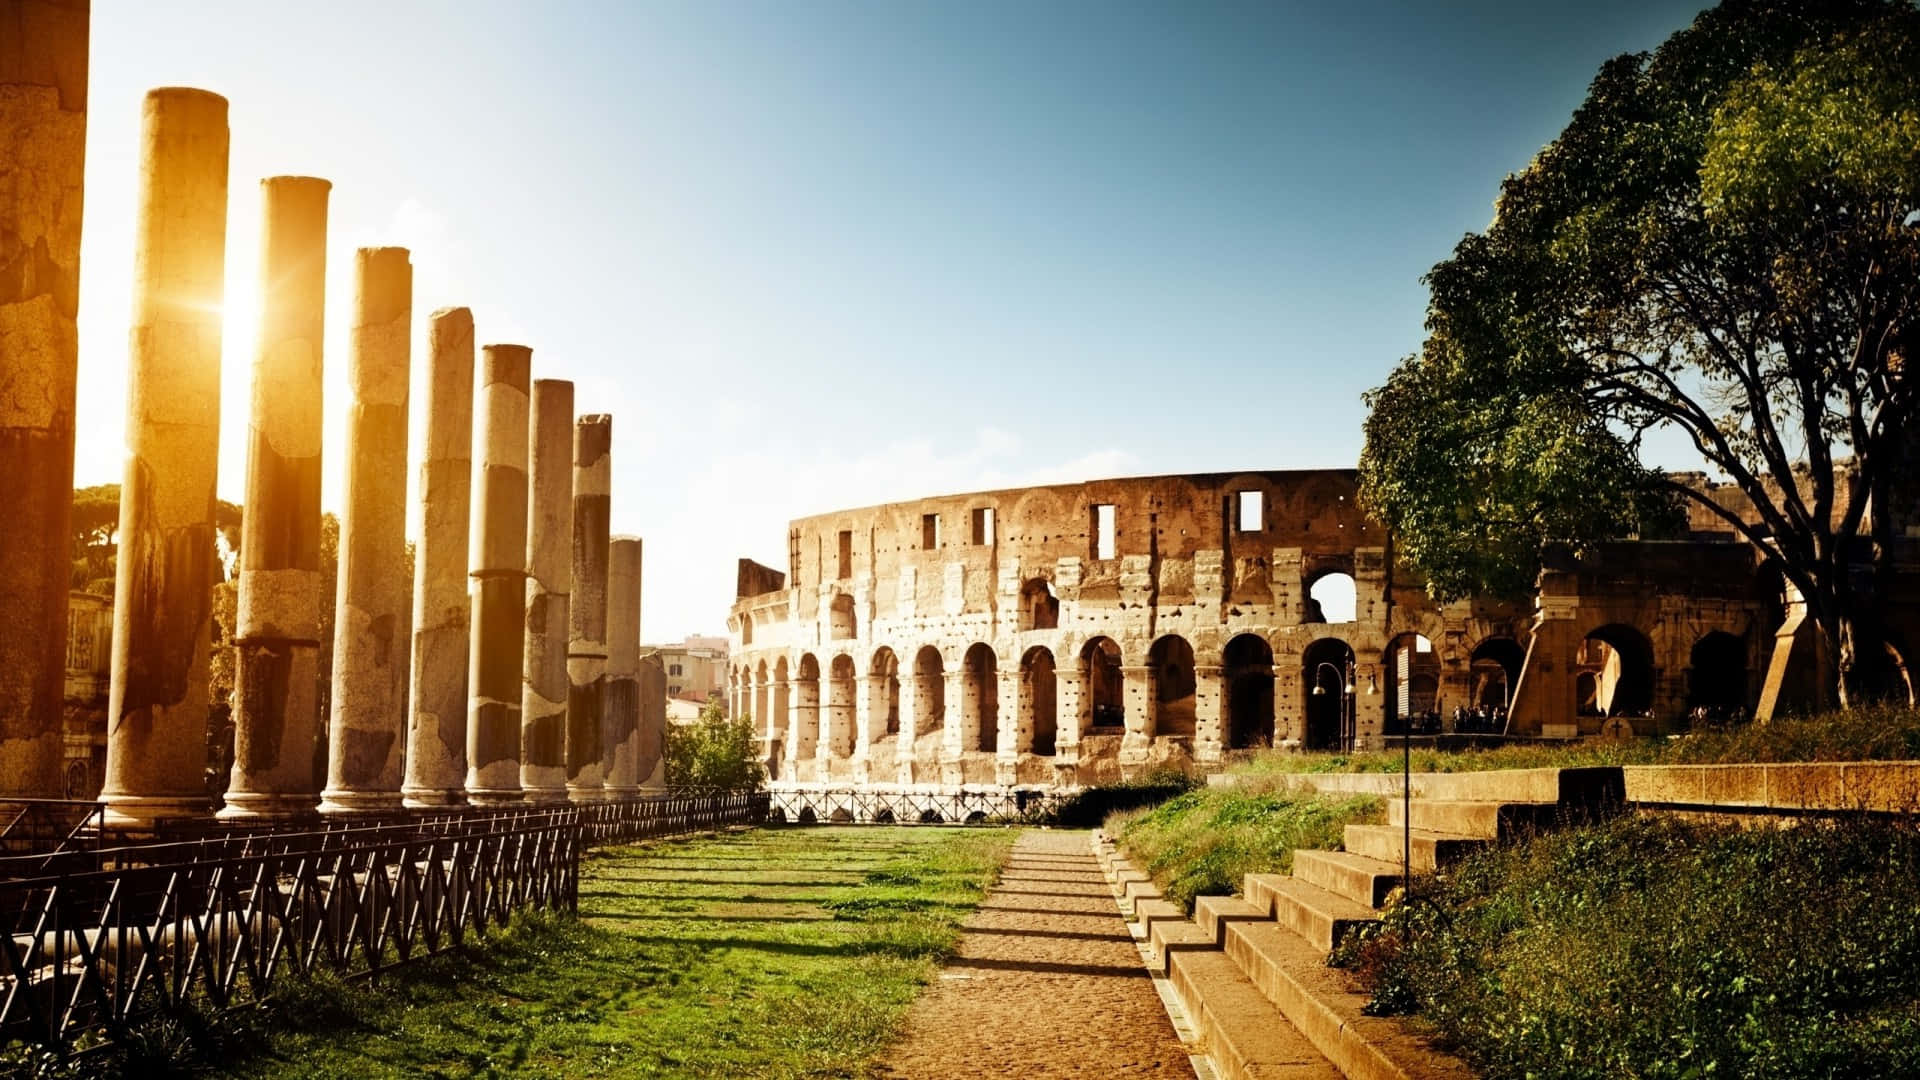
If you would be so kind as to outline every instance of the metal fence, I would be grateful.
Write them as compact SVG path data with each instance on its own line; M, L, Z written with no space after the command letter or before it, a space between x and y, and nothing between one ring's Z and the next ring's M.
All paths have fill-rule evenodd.
M102 832L104 819L104 804L94 801L17 798L0 798L0 856L14 857L37 854L49 854L94 846Z
M942 793L837 788L776 790L772 794L767 819L786 823L1028 825L1047 824L1062 797L1050 791L990 791Z
M680 834L765 821L768 799L762 794L672 795L577 806L435 812L402 819L335 824L296 830L209 826L190 838L63 852L55 869L41 873L45 854L0 862L0 1041L28 1040L63 1049L121 1039L157 1015L187 1005L217 1009L267 996L280 979L324 968L349 977L374 977L395 966L457 945L525 910L576 910L582 845Z

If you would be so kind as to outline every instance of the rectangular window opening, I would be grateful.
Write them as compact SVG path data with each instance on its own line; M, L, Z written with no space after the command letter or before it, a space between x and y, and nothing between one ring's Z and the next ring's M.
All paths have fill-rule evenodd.
M933 550L939 548L940 538L940 519L939 514L923 514L922 521L922 550Z
M1242 533L1254 533L1264 531L1264 493L1255 489L1236 492L1237 512L1236 531Z
M994 542L994 508L976 508L971 512L972 543L977 546L991 546Z
M838 535L838 569L837 578L844 580L852 576L853 553L852 534L851 530L841 530Z
M1112 504L1095 504L1092 509L1092 557L1096 560L1106 560L1114 558L1116 553L1116 507Z

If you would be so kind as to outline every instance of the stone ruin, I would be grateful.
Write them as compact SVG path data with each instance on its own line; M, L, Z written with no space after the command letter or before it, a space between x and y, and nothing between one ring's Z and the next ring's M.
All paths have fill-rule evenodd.
M321 401L329 181L279 175L263 180L262 312L254 358L235 638L234 759L220 819L271 822L455 805L604 800L661 788L665 679L639 655L640 540L609 535L611 417L573 415L571 382L532 378L531 350L522 345L484 345L476 383L473 318L463 307L430 315L425 446L420 454L420 537L408 595L405 494L413 309L410 254L403 248L359 249L348 362L350 390L337 595L321 596ZM118 563L108 657L103 791L109 825L138 830L213 814L206 777L213 586L220 580L214 525L229 148L226 99L201 89L157 88L144 98ZM63 699L69 692L69 559L89 14L86 0L0 0L0 306L0 499L12 517L0 536L0 591L12 610L0 627L0 796L63 795ZM319 641L323 603L335 611L329 716L320 715ZM326 740L324 787L312 764L316 738Z

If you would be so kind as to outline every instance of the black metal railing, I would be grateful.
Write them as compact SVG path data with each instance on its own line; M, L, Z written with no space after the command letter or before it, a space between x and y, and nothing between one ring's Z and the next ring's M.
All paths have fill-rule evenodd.
M946 793L866 790L850 788L779 790L772 792L767 820L790 823L993 825L1049 823L1061 796L1049 791L963 791Z
M102 832L105 804L95 801L24 798L0 798L0 856L15 857L38 855L52 855L93 846Z
M267 996L280 979L324 968L348 977L375 977L400 964L456 946L526 910L576 910L580 853L584 845L676 835L764 822L769 804L765 792L709 795L673 794L587 805L423 812L396 818L312 824L303 828L184 824L153 840L64 852L53 870L43 870L45 855L0 858L0 1041L33 1041L63 1050L123 1038L156 1015L188 1005L217 1009Z

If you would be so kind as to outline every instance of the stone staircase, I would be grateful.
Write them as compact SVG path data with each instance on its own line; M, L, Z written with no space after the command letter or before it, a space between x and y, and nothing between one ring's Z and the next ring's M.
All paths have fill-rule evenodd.
M1199 897L1191 920L1101 835L1093 842L1125 915L1146 943L1152 974L1167 978L1220 1077L1230 1080L1349 1078L1353 1080L1464 1080L1474 1073L1397 1019L1362 1015L1367 997L1348 973L1325 966L1328 954L1353 928L1376 920L1400 882L1405 823L1411 813L1411 868L1416 874L1431 872L1486 844L1615 812L1624 804L1619 769L1582 769L1448 775L1417 786L1410 806L1392 798L1386 825L1347 825L1343 851L1296 850L1291 874L1248 874L1237 897ZM1379 790L1379 777L1316 778L1316 785L1332 791Z

